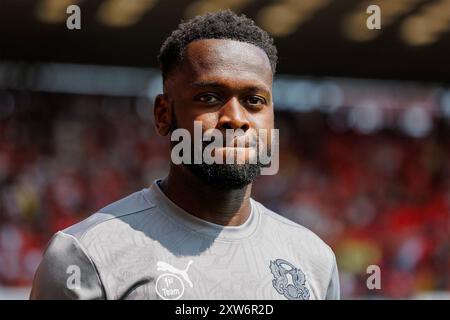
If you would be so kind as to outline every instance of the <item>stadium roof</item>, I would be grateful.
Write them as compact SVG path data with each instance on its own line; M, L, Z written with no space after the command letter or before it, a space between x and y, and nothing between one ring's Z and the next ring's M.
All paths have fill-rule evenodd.
M91 64L155 67L158 49L165 37L176 27L180 20L202 12L230 7L251 17L273 34L279 50L279 73L307 76L327 76L414 80L450 83L450 0L348 0L344 1L330 0L311 0L307 1L285 0L274 1L238 0L229 1L217 0L199 0L195 1L179 0L166 1L158 0L2 0L0 4L0 60L57 62ZM81 9L81 30L67 30L66 25L66 7L71 4L78 4ZM369 30L366 26L368 4L378 4L381 9L381 30Z

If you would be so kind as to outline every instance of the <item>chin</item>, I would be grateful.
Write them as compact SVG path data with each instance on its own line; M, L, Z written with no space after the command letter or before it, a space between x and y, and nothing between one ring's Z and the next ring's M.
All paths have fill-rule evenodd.
M196 164L186 165L187 168L208 185L219 190L230 190L241 189L252 183L260 174L260 166L256 164L250 164L246 163L244 164Z

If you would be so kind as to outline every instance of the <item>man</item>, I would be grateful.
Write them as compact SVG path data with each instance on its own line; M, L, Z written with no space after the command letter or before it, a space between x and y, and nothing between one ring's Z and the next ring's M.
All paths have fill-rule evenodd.
M311 231L278 215L251 198L252 183L264 166L259 162L252 162L257 147L270 151L271 139L258 139L260 146L248 143L240 147L233 143L222 148L215 148L212 153L220 159L229 154L243 154L244 161L232 163L172 163L167 177L156 181L150 186L102 209L85 220L54 235L35 276L31 299L295 299L339 299L339 283L335 257L331 249ZM155 99L154 115L158 133L164 137L181 128L194 135L194 122L201 124L201 131L216 129L225 134L226 130L241 130L243 137L253 141L250 132L274 129L274 114L272 96L272 82L277 60L277 52L269 35L244 16L238 16L230 11L223 11L218 13L199 16L181 25L162 45L159 59L163 75L163 93Z

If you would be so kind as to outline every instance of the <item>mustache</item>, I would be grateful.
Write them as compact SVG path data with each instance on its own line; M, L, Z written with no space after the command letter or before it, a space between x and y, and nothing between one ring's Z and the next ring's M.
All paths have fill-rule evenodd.
M221 147L235 147L252 148L256 148L260 145L260 141L254 136L249 136L245 137L241 136L235 138L230 142L225 141L225 137L222 141L222 145L219 146ZM203 149L215 142L216 138L214 137L209 137L208 139L204 140L202 140L202 145Z

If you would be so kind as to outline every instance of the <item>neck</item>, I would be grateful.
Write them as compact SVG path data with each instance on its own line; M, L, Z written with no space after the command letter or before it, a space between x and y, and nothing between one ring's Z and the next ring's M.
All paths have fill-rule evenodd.
M210 222L226 226L237 226L243 224L248 218L251 212L250 198L251 190L251 184L241 189L225 190L218 190L211 187L206 184L186 168L179 166L171 166L169 174L161 183L161 189L170 200L189 213L197 217Z

